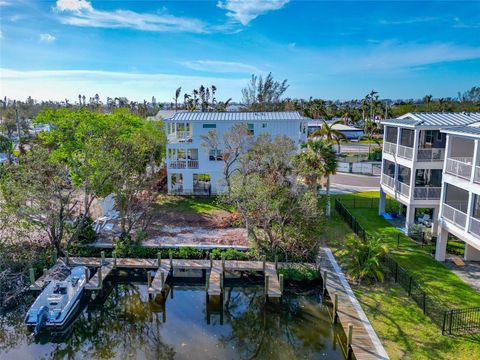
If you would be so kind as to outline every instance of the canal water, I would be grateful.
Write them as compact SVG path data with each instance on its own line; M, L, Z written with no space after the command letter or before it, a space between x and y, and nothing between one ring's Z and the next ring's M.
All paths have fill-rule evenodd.
M60 331L44 331L35 338L23 324L23 318L34 297L27 300L26 304L0 316L0 359L199 359L343 359L336 333L332 328L327 310L321 302L320 292L313 291L303 295L285 294L282 302L265 304L263 289L259 286L231 285L226 287L224 298L206 299L204 286L200 284L173 284L164 302L160 294L153 299L149 298L145 283L120 282L116 281L108 284L102 298L84 300L70 326Z

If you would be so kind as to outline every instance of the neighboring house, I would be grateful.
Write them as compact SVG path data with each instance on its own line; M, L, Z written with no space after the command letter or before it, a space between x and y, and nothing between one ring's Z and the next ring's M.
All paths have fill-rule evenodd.
M402 212L406 215L405 228L408 229L418 217L416 213L418 209L430 209L430 216L433 222L433 233L436 233L442 189L442 171L444 167L446 135L439 130L469 125L476 122L480 122L480 113L408 113L398 118L383 121L384 129L384 136L381 178L379 213L383 215L385 211L386 195L389 195L401 203Z
M480 128L480 118L477 118L478 124L441 131L447 135L446 146L446 159L443 170L440 216L435 258L440 261L445 261L448 234L452 234L465 243L465 260L480 261L480 158L479 154Z
M347 140L357 140L364 135L364 130L351 126L343 124L336 124L331 129L337 130L345 135ZM315 131L321 129L323 125L323 121L319 120L316 120L308 122L308 135L311 135ZM327 121L327 124L331 125L331 121Z
M223 141L223 134L236 123L245 123L252 134L256 136L266 133L273 137L285 135L291 138L297 146L306 140L306 119L297 112L178 112L173 116L164 120L167 137L167 155L166 159L168 192L176 194L193 194L202 195L213 194L221 192L225 186L223 172L224 163L221 157L221 149L207 151L202 145L202 135L207 135L209 131L216 131L219 139Z

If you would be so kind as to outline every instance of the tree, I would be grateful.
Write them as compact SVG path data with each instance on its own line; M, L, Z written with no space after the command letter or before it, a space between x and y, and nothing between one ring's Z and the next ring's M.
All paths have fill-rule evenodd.
M335 152L330 144L326 141L322 139L309 139L306 143L302 144L302 152L296 156L296 164L298 173L303 176L307 183L315 192L318 196L318 187L321 177L326 177L327 181L326 188L326 195L327 199L326 210L326 215L331 216L330 181L330 176L336 172L337 164L337 160Z
M205 150L209 156L211 155L222 160L224 164L223 169L223 176L229 193L231 189L230 178L232 174L236 169L237 164L240 157L247 152L252 140L252 138L245 123L237 123L229 130L224 132L223 139L219 138L217 132L214 130L209 131L207 135L201 135L202 142L201 145Z
M261 74L260 76L252 75L250 81L247 85L247 87L242 89L242 101L247 110L256 111L258 110L263 111L273 110L277 108L283 94L285 93L289 86L286 79L281 82L274 80L273 76L270 72L264 80Z
M175 98L174 96L175 106L175 111L178 111L178 100L180 96L181 92L181 87L178 87L175 92Z
M346 245L347 254L346 261L346 267L349 274L353 279L361 282L365 280L374 280L383 281L384 278L380 261L382 257L386 254L387 249L383 244L381 238L376 238L368 237L364 240L357 238L359 237L354 237L347 240Z
M4 207L21 218L27 220L31 226L45 233L50 245L54 247L57 251L61 251L61 246L65 231L66 221L71 219L78 202L74 198L74 189L69 180L69 170L66 165L51 159L51 150L41 145L34 145L24 156L20 157L19 164L8 166L1 179L0 184Z
M332 142L336 142L339 155L341 151L340 144L341 140L345 140L346 136L338 130L333 127L338 124L342 124L343 122L342 120L338 120L333 122L329 125L324 119L323 124L321 128L315 131L310 135L311 137L320 136L324 137L327 141Z

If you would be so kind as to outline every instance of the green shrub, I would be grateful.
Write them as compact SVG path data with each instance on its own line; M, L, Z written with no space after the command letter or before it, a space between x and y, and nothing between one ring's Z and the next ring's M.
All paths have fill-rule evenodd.
M93 227L93 220L89 217L88 216L85 220L84 226L78 237L78 243L83 244L89 244L95 242L97 238L97 235Z
M284 280L299 282L312 281L316 280L320 278L320 271L315 268L304 266L296 266L292 265L292 266L285 268L278 268L277 272L284 275Z

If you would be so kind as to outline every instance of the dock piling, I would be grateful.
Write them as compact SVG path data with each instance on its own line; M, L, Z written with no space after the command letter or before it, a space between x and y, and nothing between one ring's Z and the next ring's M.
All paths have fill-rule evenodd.
M265 300L269 299L268 298L269 284L269 275L267 274L265 274Z
M265 271L266 267L266 257L264 254L262 258L263 260L263 271Z
M210 263L210 270L213 266L213 257L211 251L209 255Z
M34 268L30 268L29 270L29 274L30 282L32 285L35 283L35 273Z
M337 322L337 318L338 302L338 295L336 292L334 295L333 309L333 313L332 315L333 319L333 323L335 323Z
M65 264L68 265L69 261L69 255L67 249L65 252Z
M101 290L103 287L102 273L102 269L100 266L97 271L98 273L98 286Z
M324 296L326 294L327 280L328 274L326 270L325 270L323 274L323 285L322 283L323 287L323 292Z
M284 275L282 274L279 275L280 290L281 294L283 294L284 286Z
M161 253L159 252L157 252L157 266L160 267L161 267Z
M163 271L161 273L161 284L162 290L163 290L165 282L165 275Z
M209 276L205 276L206 280L206 284L207 298L208 296L209 282Z
M117 265L117 257L115 251L113 254L113 268L116 269Z
M151 285L151 274L149 270L147 270L147 286L150 287Z
M220 273L220 288L222 293L223 293L224 283L224 274L222 273Z
M353 333L353 325L352 323L348 323L348 327L347 344L347 358L350 358L351 347L352 343Z
M45 268L43 270L43 275L45 279L47 278L48 274L48 270L49 269Z
M173 255L171 251L169 253L170 267L173 271Z
M86 266L84 270L85 278L85 282L87 285L90 279L89 269Z
M58 254L56 249L55 249L52 255L52 259L54 264L57 262L57 258Z
M101 261L100 266L103 266L105 263L105 251L101 251Z
M222 272L225 272L225 255L223 252L221 257L222 265Z
M279 255L275 254L275 268L277 271L278 267L278 256Z

